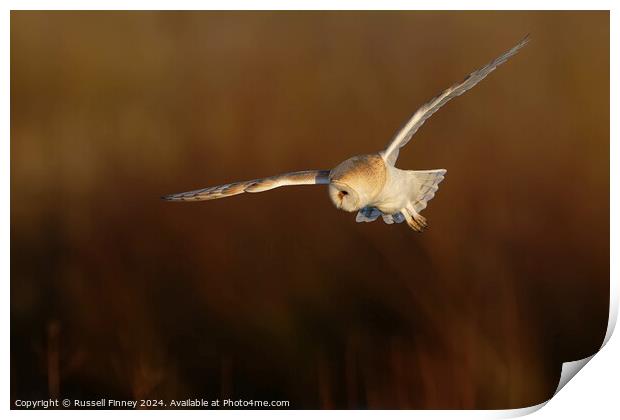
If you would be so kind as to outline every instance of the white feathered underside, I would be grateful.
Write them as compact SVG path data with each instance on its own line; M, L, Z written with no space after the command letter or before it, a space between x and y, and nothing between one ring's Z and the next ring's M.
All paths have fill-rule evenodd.
M409 193L409 202L411 207L418 213L425 209L428 203L435 195L447 171L443 169L423 171L404 171L409 178L408 182L410 186ZM375 207L367 206L358 211L356 218L356 222L372 222L376 220L381 216L385 224L403 223L407 218L403 215L402 211L410 211L405 208L401 211L387 215Z

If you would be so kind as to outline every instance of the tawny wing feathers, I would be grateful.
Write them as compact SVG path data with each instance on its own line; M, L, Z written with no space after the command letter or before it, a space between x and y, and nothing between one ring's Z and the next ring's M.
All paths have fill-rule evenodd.
M521 40L518 44L480 69L475 71L469 75L461 82L456 84L445 90L418 109L415 113L390 142L386 150L382 152L383 157L389 164L394 165L398 157L399 149L405 146L425 121L450 100L466 92L477 84L500 65L505 62L529 42L529 35Z
M222 198L240 194L246 192L253 193L265 191L283 186L298 185L328 184L330 171L320 170L310 170L306 171L293 172L270 177L232 183L196 190L164 196L163 199L171 201L197 201L210 200Z

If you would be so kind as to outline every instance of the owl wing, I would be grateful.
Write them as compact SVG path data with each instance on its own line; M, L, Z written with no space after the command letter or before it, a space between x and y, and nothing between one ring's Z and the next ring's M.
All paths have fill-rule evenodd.
M284 186L301 185L328 184L330 171L322 170L310 170L306 171L292 172L280 175L270 177L232 183L206 188L163 196L162 199L170 201L198 201L218 199L240 194L246 192L252 193L261 192Z
M398 157L399 150L406 145L417 131L431 115L453 98L462 94L476 85L500 65L505 62L529 42L529 34L515 46L480 69L475 71L467 76L462 82L455 84L442 92L418 109L415 113L390 142L387 148L381 154L389 164L394 165Z

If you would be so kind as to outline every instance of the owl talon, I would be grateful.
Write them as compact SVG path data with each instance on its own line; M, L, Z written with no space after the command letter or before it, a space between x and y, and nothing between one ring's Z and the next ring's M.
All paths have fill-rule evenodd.
M409 226L416 232L423 232L428 226L428 224L425 217L424 217L411 208L407 208L403 213Z

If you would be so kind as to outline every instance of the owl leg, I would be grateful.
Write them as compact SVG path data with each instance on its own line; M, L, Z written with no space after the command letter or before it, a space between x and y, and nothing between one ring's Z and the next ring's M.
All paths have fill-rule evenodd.
M402 213L405 217L407 223L413 230L417 232L421 232L425 230L428 226L427 222L425 217L416 212L412 205L408 205L406 209L403 209Z

